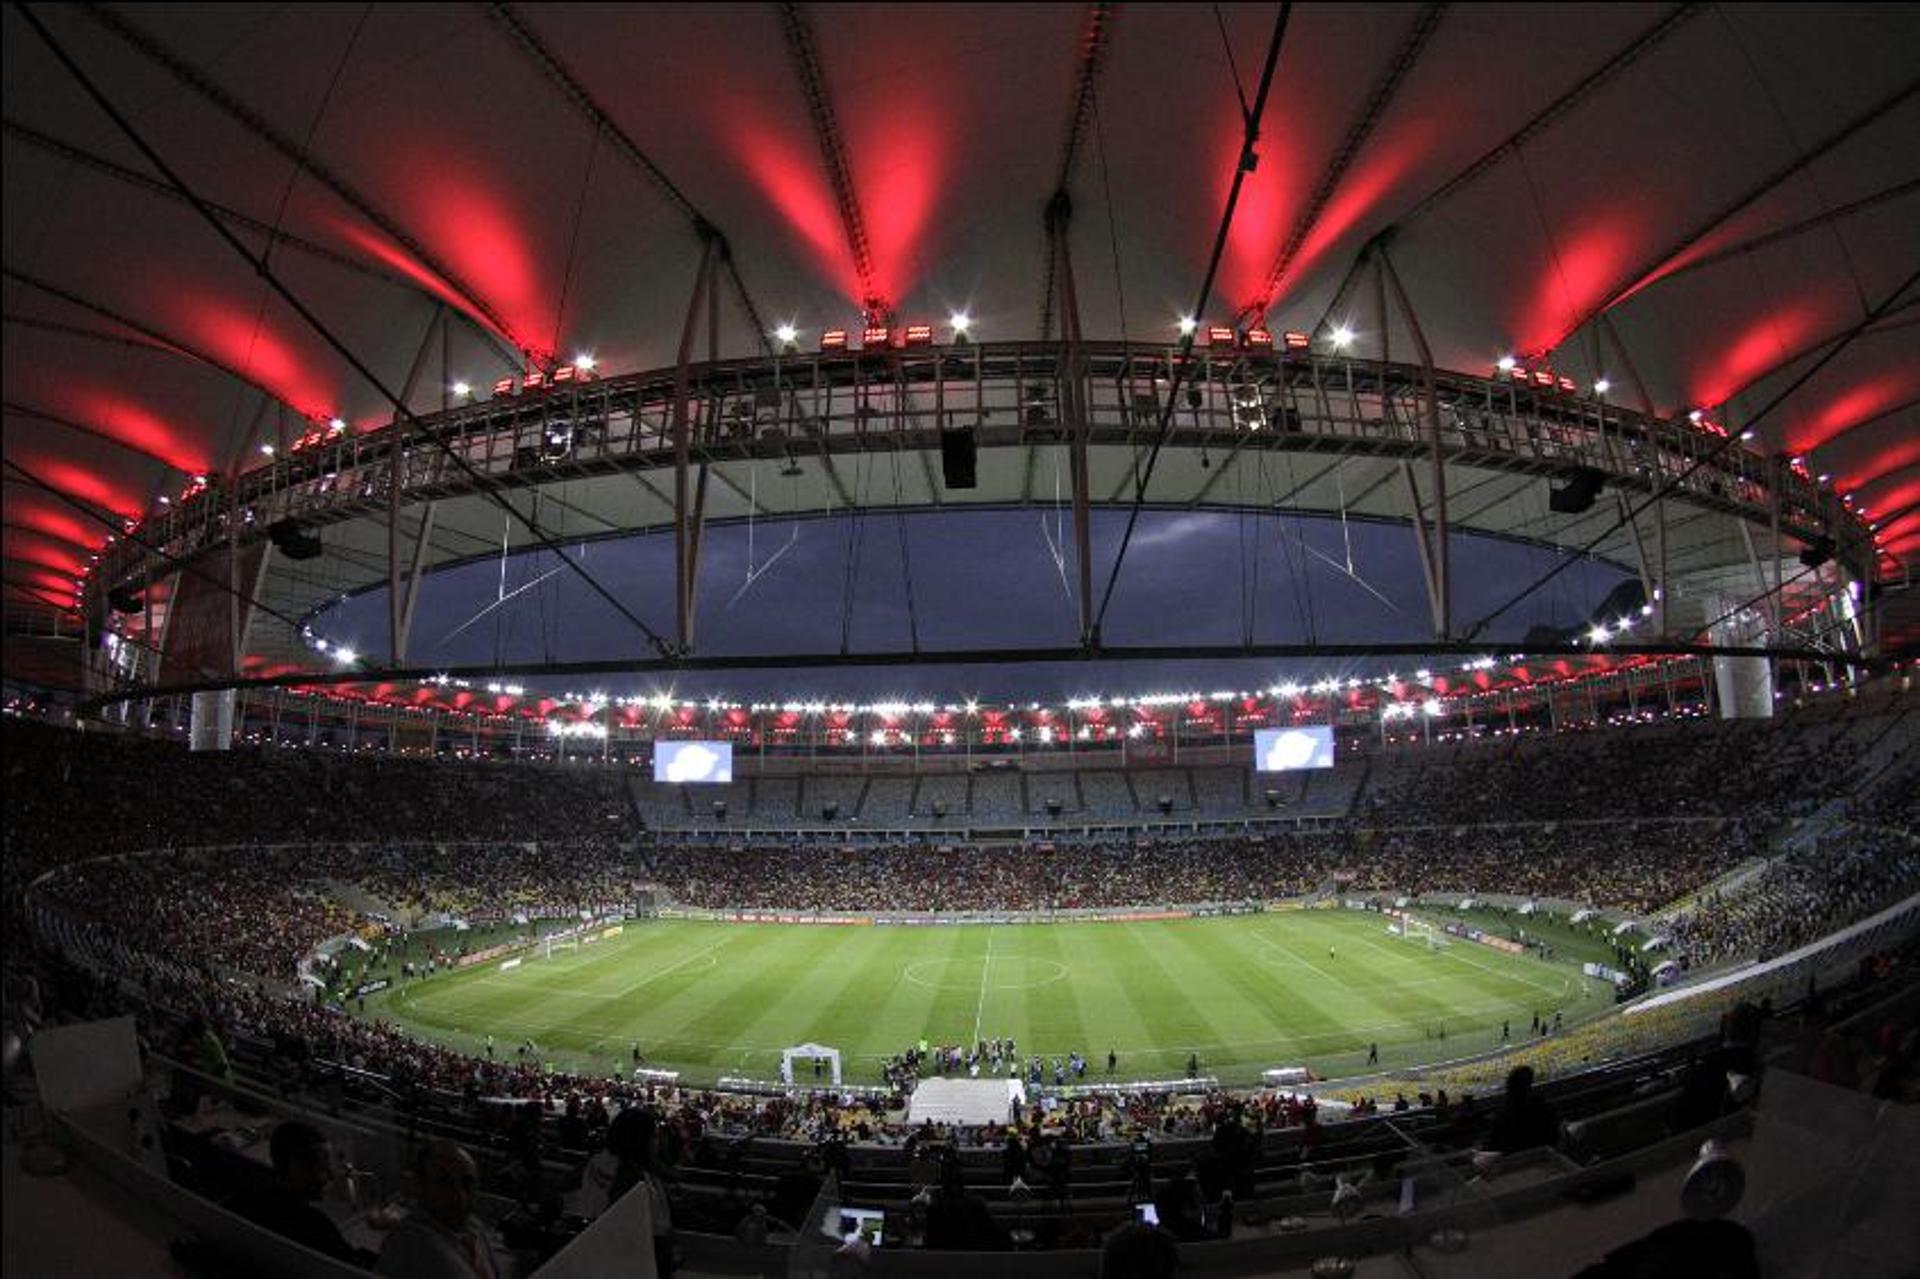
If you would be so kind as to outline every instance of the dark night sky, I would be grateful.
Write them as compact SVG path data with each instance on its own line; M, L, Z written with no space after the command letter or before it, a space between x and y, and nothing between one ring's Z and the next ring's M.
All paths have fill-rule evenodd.
M754 526L751 542L745 525L709 528L703 549L695 648L702 654L839 651L847 596L849 548L857 550L849 640L854 652L908 649L909 615L901 542L904 529L921 650L1074 644L1077 613L1047 539L1061 546L1066 584L1074 580L1070 519L1050 509L864 515ZM1413 536L1405 527L1215 512L1144 512L1103 629L1106 644L1215 645L1243 642L1250 599L1253 639L1261 643L1409 641L1431 633ZM914 668L787 670L593 678L593 687L616 694L672 689L677 695L745 700L1043 699L1167 690L1263 687L1275 681L1389 669L1376 659L1327 659L943 666L934 657ZM478 665L652 656L647 640L545 552L491 560L436 573L424 585L411 645L412 664ZM668 532L594 543L573 552L615 596L664 635L673 632L672 536ZM1453 553L1455 630L1478 618L1555 562L1548 551L1486 538L1456 538ZM1609 564L1582 562L1501 619L1485 637L1516 641L1535 623L1579 624L1624 575ZM375 655L385 648L386 593L383 587L316 617L315 633ZM1123 511L1096 511L1093 526L1095 600L1102 590L1126 519ZM545 577L473 622L490 603Z

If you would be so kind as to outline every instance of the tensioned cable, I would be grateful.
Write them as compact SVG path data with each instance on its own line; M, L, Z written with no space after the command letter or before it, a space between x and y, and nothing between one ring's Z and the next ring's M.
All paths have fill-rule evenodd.
M552 340L555 347L555 358L558 359L558 348L564 328L564 319L576 263L579 238L589 195L602 130L597 121L591 139L580 192L575 207L560 295L557 306Z
M1828 350L1745 422L1742 432L1731 431L1670 479L1657 486L1651 494L1630 510L1624 513L1572 555L1563 560L1470 627L1465 637L1469 642L1490 624L1532 593L1553 580L1658 501L1679 488L1689 477L1737 443L1742 433L1756 426L1894 307L1900 297L1920 279L1920 269L1912 273L1878 305L1835 342Z
M1749 48L1742 32L1724 6L1714 5L1714 10L1765 98L1779 128L1796 154L1804 151L1789 116ZM1867 290L1847 245L1838 221L1829 221L1839 253L1848 273L1862 311L1869 309ZM1810 166L1802 171L1823 216L1833 209L1818 178L1816 167Z
M419 419L272 270L265 260L254 255L217 216L195 190L176 173L67 52L30 6L19 6L18 11L54 55L123 134L233 250L244 258L321 338L394 408L396 415L432 443L487 497L522 525L542 547L552 551L605 602L646 636L662 657L684 656L621 602L585 568L572 560L537 524L519 512L461 453L434 431L423 429Z
M1235 212L1258 138L1258 124L1268 97L1292 6L1291 0L1285 0L1277 16L1253 108L1245 120L1241 160L1236 169L1197 302L1190 315L1197 318L1205 314ZM1091 632L1098 636L1138 523L1153 470L1169 436L1180 389L1190 365L1195 332L1183 333L1178 357L1146 467L1139 473L1135 497Z
M905 521L899 458L900 441L897 435L893 438L891 452L895 522L901 559L910 643L910 650L917 653L919 649L915 596L907 531Z
M364 5L318 104L301 145L301 155L310 154L315 137L372 10L372 4ZM294 190L305 167L305 159L296 159L281 193L261 254L262 262L271 262ZM269 289L262 287L245 355L240 367L244 373L251 373L270 295ZM237 474L243 452L252 441L244 438L235 451L231 474ZM234 396L235 423L245 398L243 393Z

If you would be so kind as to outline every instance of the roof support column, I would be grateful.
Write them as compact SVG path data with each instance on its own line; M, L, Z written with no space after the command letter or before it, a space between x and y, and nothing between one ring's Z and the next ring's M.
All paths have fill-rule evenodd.
M387 521L387 540L389 583L389 658L396 666L404 661L406 642L405 626L409 600L404 600L401 573L401 495L405 480L402 424L397 418L388 426L389 486ZM446 307L442 304L436 308L413 361L400 394L401 403L411 404L437 335L444 331ZM445 359L445 346L442 342L443 366ZM444 389L441 408L446 407ZM410 586L405 593L410 597L412 593Z
M1084 651L1097 651L1099 642L1093 611L1090 537L1089 400L1081 343L1082 337L1070 250L1071 201L1063 189L1050 200L1045 215L1059 282L1058 299L1060 324L1064 345L1064 370L1060 380L1063 415L1070 434L1070 459L1073 516L1077 563L1080 642Z
M1376 254L1380 269L1409 328L1420 358L1423 407L1430 448L1430 468L1435 497L1431 547L1427 553L1430 593L1436 639L1444 642L1450 638L1450 595L1447 496L1442 436L1433 358L1417 316L1408 299L1384 244Z
M677 652L683 656L690 650L692 623L692 582L691 509L688 480L690 456L690 434L689 413L690 365L699 315L706 296L714 255L714 239L709 235L703 239L702 254L680 341L675 369L671 426L675 468L674 503L676 559L676 586Z

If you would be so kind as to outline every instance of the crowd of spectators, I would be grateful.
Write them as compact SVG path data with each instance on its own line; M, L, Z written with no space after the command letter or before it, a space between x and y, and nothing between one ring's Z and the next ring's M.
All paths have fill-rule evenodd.
M1029 911L1259 901L1304 895L1328 888L1361 891L1494 893L1558 899L1644 911L1665 903L1764 852L1766 831L1750 822L1640 822L1247 834L982 846L927 842L837 846L775 842L661 846L645 850L653 874L676 901L700 907L817 911Z
M1421 759L1376 771L1359 819L1369 825L1470 824L1490 821L1548 821L1699 817L1739 819L1765 826L1810 812L1825 800L1852 789L1860 743L1823 723L1802 727L1791 720L1777 727L1763 722L1673 724L1631 730L1632 748L1624 750L1618 734L1608 733L1472 745L1438 767Z
M1709 892L1668 923L1676 960L1685 968L1696 969L1736 959L1768 959L1793 950L1874 913L1920 887L1920 843L1901 829L1846 825L1817 839L1812 845L1771 862L1751 880L1725 892Z

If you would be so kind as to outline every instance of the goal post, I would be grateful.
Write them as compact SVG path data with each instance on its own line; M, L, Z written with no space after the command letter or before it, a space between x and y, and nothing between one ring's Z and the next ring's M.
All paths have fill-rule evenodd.
M1432 951L1450 944L1444 932L1431 922L1403 912L1396 912L1387 928L1389 935Z

